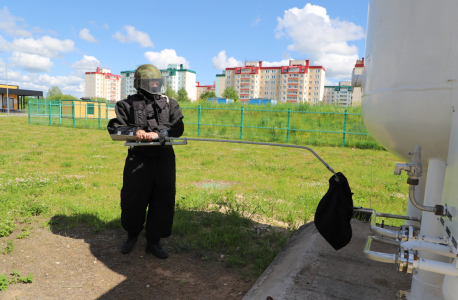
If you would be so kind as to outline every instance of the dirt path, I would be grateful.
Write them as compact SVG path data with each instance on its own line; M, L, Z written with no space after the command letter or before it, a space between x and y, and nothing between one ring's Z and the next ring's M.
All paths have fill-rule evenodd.
M23 276L31 272L33 276L33 283L29 284L20 283L9 286L7 290L0 293L0 299L132 299L241 299L255 281L242 279L240 273L235 270L225 267L218 261L204 261L193 251L177 254L172 250L169 259L160 260L143 252L146 245L144 238L140 239L132 253L126 256L120 253L120 244L125 237L120 229L112 229L96 234L82 226L63 235L41 228L35 229L27 239L14 239L15 248L12 254L0 254L0 274L10 274L14 269ZM16 229L16 233L8 237L0 238L0 248L4 248L8 240L15 238L18 233Z

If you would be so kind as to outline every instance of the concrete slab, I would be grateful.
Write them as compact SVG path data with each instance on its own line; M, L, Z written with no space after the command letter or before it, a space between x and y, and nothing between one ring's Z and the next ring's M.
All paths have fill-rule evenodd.
M396 295L399 290L410 290L412 275L396 271L395 265L377 262L366 259L362 253L367 237L370 233L368 222L352 220L351 224L353 232L353 237L350 243L340 251L335 251L320 235L312 222L303 226L297 231L271 264L247 293L242 300L278 300L303 299L326 300L372 300L397 299ZM397 252L397 246L373 242L371 250L393 254Z

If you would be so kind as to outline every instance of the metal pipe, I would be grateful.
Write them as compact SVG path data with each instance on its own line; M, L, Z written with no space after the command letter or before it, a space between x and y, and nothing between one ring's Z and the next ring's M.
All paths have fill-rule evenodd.
M400 243L400 242L395 240L389 239L383 237L377 236L372 236L372 238L375 242L376 241L384 243L394 245L399 247Z
M197 141L220 142L228 143L247 144L259 145L272 146L283 147L304 149L310 151L316 158L320 160L326 168L336 176L336 181L338 181L338 177L333 168L329 165L317 154L310 148L304 146L283 144L272 143L258 142L245 141L237 140L210 139L198 138L174 138L170 137L165 139L167 140L165 141L176 142L182 141L182 143L176 143L179 144L187 144L187 140ZM123 145L132 147L141 146L156 146L161 144L157 142L151 142L149 143L133 141L128 141Z
M213 139L195 138L194 138L186 138L184 139L198 141L220 142L230 143L249 144L257 145L274 146L282 147L295 148L304 149L310 151L315 157L319 159L326 168L335 175L337 176L337 175L331 166L326 163L323 159L310 148L303 146L296 145L280 144L275 143L253 142L249 141L233 140Z
M436 213L437 212L437 208L435 207L426 206L422 205L416 201L414 193L415 191L415 186L413 185L409 185L409 198L411 202L416 208L420 210L425 211Z
M374 233L382 236L394 238L396 239L400 237L400 232L386 229L378 227L374 225L370 225L370 231Z
M366 243L363 253L366 258L376 261L387 263L396 263L397 261L397 256L394 254L389 254L372 251L370 250L373 237L369 236Z
M423 251L449 257L455 257L455 254L454 254L449 246L428 242L423 241L413 240L413 241L400 242L400 246L405 249L409 249Z
M371 213L371 214L375 212L377 218L378 217L382 217L398 219L408 220L421 222L421 217L416 217L408 216L398 215L383 213L376 212L374 211L376 210L367 208L359 207L353 207L354 212L367 213Z
M455 264L446 263L442 262L420 258L418 260L414 260L413 263L413 268L415 269L427 271L447 275L454 276L458 276L458 270L455 265Z
M409 220L413 221L417 221L421 222L421 217L404 216L400 215L396 215L384 213L376 213L376 216L379 217L393 218L398 219Z

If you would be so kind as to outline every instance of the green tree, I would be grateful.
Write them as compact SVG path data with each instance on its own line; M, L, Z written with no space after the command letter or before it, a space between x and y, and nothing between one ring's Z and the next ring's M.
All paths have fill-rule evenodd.
M63 95L62 91L61 90L58 86L53 86L48 90L48 94L47 92L46 98L48 98L52 96L59 95Z
M225 89L222 95L223 98L231 99L235 101L235 102L239 100L239 97L236 91L233 87L229 87Z
M55 95L47 96L46 99L49 100L79 100L79 99L71 95L65 95L61 94L59 95Z
M177 98L177 94L170 86L169 82L167 80L167 89L165 93L168 98L172 98L175 99Z
M200 99L199 100L205 101L209 98L216 97L216 94L212 91L206 91L200 95Z
M179 102L188 102L191 100L188 98L188 94L187 91L183 88L181 88L178 92L176 100Z

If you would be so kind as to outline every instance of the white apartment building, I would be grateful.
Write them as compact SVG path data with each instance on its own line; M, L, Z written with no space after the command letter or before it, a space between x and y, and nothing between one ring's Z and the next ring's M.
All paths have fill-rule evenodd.
M362 93L363 93L362 87L354 87L353 93L352 97L353 97L352 101L353 105L358 106L362 105L361 104ZM361 75L363 71L364 67L364 58L360 59L362 60L357 60L354 68L352 72L352 79L354 75Z
M136 90L134 87L134 79L135 71L122 71L121 74L121 100L126 99L127 99L127 96L131 95L136 94Z
M262 67L262 61L246 61L244 67L228 68L223 73L216 76L215 93L219 98L226 87L233 87L237 92L241 101L248 101L249 99L258 98L271 99L280 102L319 104L323 98L324 91L325 69L321 66L309 66L309 60L290 60L288 66L268 67Z
M184 69L182 64L168 64L167 69L162 69L160 70L162 74L166 78L169 85L177 94L182 87L186 90L191 101L196 101L196 72L188 69ZM133 85L135 71L121 71L121 99L126 99L128 95L134 94L137 92Z
M85 97L97 97L104 98L109 101L117 101L121 100L121 76L112 74L110 69L100 68L98 67L95 72L85 72Z
M340 82L338 86L324 86L324 94L322 103L326 105L336 105L345 107L352 106L352 92L351 83L347 81L343 81L345 82Z

